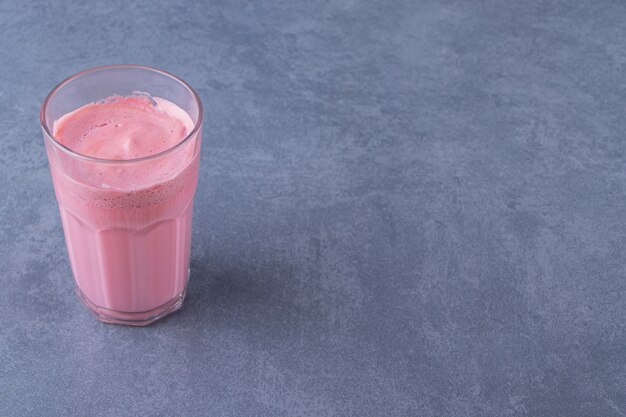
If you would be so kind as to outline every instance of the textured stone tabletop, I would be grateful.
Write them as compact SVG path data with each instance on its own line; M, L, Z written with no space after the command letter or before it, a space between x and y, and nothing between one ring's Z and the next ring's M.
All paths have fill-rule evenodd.
M157 0L82 2L0 1L0 413L7 416L626 416L626 4L622 1L362 1L182 2ZM201 176L195 202L190 288L183 309L146 329L106 325L95 320L76 298L38 120L39 105L54 84L81 69L113 63L138 63L163 68L184 78L197 89L206 104Z

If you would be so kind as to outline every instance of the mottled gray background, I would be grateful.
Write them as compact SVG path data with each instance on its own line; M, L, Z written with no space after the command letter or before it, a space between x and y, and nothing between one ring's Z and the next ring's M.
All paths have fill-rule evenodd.
M622 1L369 1L175 2L165 0L78 2L0 1L0 253L0 416L565 416L626 416L626 137L626 4ZM81 69L111 63L139 63L163 68L187 79L201 94L206 108L201 177L196 199L191 278L188 298L182 311L146 329L99 324L76 299L38 121L39 104L55 83Z

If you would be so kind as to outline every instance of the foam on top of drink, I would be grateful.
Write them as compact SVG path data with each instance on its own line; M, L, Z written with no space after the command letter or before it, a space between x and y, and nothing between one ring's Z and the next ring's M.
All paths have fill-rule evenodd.
M175 146L185 139L194 128L194 123L189 114L172 102L161 98L138 93L130 96L113 96L81 107L60 117L54 124L53 134L59 142L79 154L107 160L103 161L77 158L49 147L52 174L63 186L58 188L57 195L65 201L69 199L78 199L89 206L116 209L133 209L158 206L168 199L175 199L182 193L193 192L197 179L199 140L200 132L191 140L172 151L159 156L155 155ZM128 161L151 155L155 157L136 161Z
M139 158L160 153L174 146L186 137L193 128L194 124L190 116L183 110L172 102L161 98L142 95L114 96L81 107L59 118L54 124L54 136L63 144L74 151L83 155L104 159L123 160Z

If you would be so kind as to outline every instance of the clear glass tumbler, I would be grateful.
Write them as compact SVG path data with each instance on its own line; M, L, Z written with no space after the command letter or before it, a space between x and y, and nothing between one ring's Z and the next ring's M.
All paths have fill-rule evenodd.
M197 183L202 124L202 104L196 92L180 78L160 70L139 65L112 65L83 71L63 81L52 90L42 105L40 119L55 191L58 202L70 261L78 295L98 319L105 322L138 326L147 325L180 308L184 300L189 272L193 201ZM63 145L53 134L55 120L84 105L115 95L147 94L171 101L188 113L195 125L190 133L173 147L154 155L128 160L108 160L82 155Z

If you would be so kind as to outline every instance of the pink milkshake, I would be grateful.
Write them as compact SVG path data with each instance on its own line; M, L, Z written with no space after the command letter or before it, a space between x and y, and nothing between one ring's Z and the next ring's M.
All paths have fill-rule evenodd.
M189 271L193 198L197 184L200 138L198 126L199 112L194 117L172 101L143 93L112 95L80 106L47 123L52 132L46 143L54 186L60 210L70 261L78 292L85 303L102 321L135 325L145 325L179 308L184 300Z

